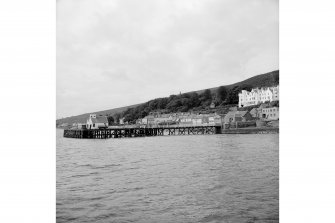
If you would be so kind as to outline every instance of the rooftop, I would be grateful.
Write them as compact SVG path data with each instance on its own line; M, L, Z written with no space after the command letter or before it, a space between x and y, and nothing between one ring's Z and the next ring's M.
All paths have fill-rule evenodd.
M108 123L108 120L106 116L98 116L95 118L91 118L93 124L94 123Z

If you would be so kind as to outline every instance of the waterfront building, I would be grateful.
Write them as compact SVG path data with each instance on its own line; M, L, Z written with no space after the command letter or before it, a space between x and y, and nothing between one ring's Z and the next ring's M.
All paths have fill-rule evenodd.
M247 111L229 111L224 117L223 121L225 122L223 123L238 122L244 122L248 121L253 120L253 118L251 114Z
M279 99L279 85L274 87L260 88L255 88L250 91L243 90L238 94L239 98L239 102L238 107L243 107L255 105L266 102L278 101Z
M155 117L153 115L149 115L148 117L147 115L147 124L151 125L154 124L155 124Z
M208 114L197 114L186 112L188 113L177 113L161 114L156 116L152 115L145 116L145 117L141 119L141 124L150 125L165 125L173 123L178 123L181 125L195 125L210 124L221 123L221 116L217 115L216 113Z
M208 119L208 124L215 124L215 116L211 115L213 116L209 116Z
M142 124L148 125L151 124L149 125L155 124L155 119L154 115L147 115L149 116L144 116L146 117L142 118Z
M190 118L192 119L192 124L195 125L200 125L204 123L205 123L205 117L201 115L194 115Z
M193 124L191 115L180 115L178 119L180 124L185 125L189 125Z
M144 124L148 124L148 120L147 116L143 118L142 117L141 123Z
M279 120L279 107L273 106L275 107L271 107L263 108L262 107L260 116L262 119L271 120Z
M90 114L89 118L87 119L86 126L87 129L92 129L107 128L108 126L108 120L106 116L96 116L96 114Z
M217 115L217 113L214 117L214 124L221 124L223 120L223 117L221 115Z
M170 122L172 121L172 117L171 117L168 115L162 115L153 119L156 119L154 120L155 124L164 123Z
M124 117L119 119L119 124L124 124L124 120L125 118Z

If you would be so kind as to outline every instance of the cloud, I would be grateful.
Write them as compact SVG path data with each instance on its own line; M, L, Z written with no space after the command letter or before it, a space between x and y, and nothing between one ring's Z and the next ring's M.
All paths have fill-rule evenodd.
M62 0L57 2L57 116L64 116L139 103L157 97L167 96L173 93L182 92L232 83L254 75L278 69L278 1L274 0L145 0L141 1L131 0Z

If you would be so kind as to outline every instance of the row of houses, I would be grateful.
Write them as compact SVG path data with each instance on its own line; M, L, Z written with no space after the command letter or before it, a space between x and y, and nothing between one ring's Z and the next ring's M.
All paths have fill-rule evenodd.
M165 114L151 114L141 119L137 120L136 124L148 126L163 125L200 125L207 124L212 125L223 124L239 122L246 122L258 119L267 120L279 120L279 107L275 106L271 106L267 104L261 104L260 106L253 109L249 111L238 111L237 109L229 111L227 114L221 115L216 113L208 114L179 113ZM108 128L108 120L106 116L98 116L95 114L90 114L89 118L88 118L86 123L77 123L73 124L73 128L84 129L91 129Z
M221 123L221 116L214 113L212 114L199 114L185 113L181 113L177 114L175 113L173 114L149 115L143 118L136 121L137 124L148 125L164 125L175 124L188 125L209 124Z
M241 107L251 106L256 105L267 102L268 101L270 102L275 101L279 101L279 85L274 87L260 88L255 88L250 91L243 90L238 94L239 98L239 102L238 106Z
M250 112L251 116L255 118L269 120L279 120L279 107L275 106L270 106L262 104L257 108L253 108Z
M262 106L261 104L261 106L257 108L253 108L252 110L248 111L231 111L226 114L223 119L224 124L225 123L238 122L243 122L261 119L262 120L268 120L270 121L279 120L279 107L275 106L270 106L272 107L266 106Z
M151 115L146 116L142 119L138 119L136 123L138 124L151 125L167 124L171 123L172 124L191 125L212 124L249 121L257 119L270 120L279 120L279 107L275 106L270 106L265 104L261 104L260 106L249 111L242 111L234 110L230 111L226 114L222 115L219 115L215 113L211 114L195 114L189 113L173 114Z

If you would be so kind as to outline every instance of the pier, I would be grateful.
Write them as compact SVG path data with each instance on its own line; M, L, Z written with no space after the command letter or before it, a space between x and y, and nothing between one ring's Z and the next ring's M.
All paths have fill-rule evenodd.
M138 137L160 136L177 135L200 135L221 134L221 126L217 126L213 125L214 126L201 126L167 127L148 127L144 128L136 127L112 128L100 129L65 129L63 136L67 138L76 138L99 139L115 138Z
M129 127L98 129L65 129L63 136L67 138L99 139L116 138L142 137L159 136L167 136L190 135L202 135L225 134L279 134L279 127L260 127L238 128L221 128L224 126L214 125L211 126L207 125L206 126L202 125L203 126L189 126L167 127Z

